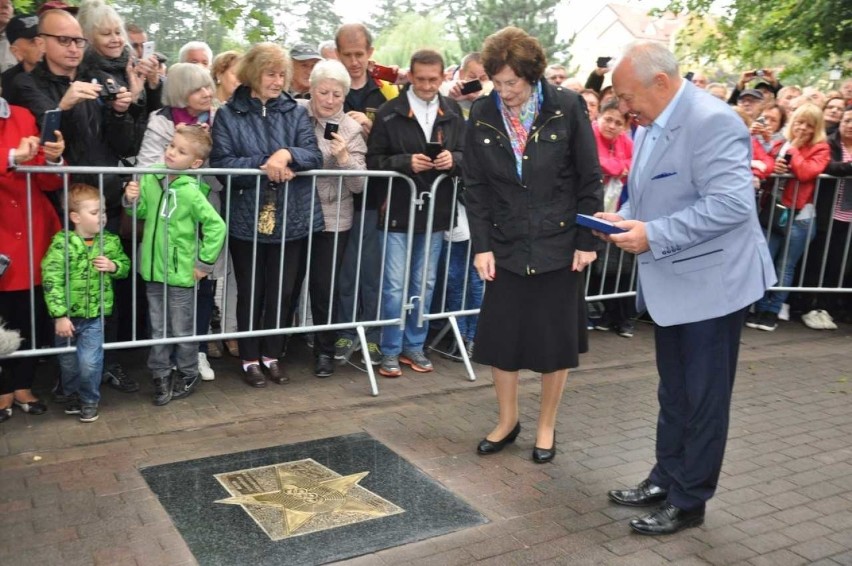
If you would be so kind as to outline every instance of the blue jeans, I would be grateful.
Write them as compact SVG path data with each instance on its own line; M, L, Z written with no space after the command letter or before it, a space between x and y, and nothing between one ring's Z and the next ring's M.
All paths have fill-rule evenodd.
M354 212L353 221L347 246L344 255L338 278L338 303L337 316L338 322L373 321L378 309L379 284L381 272L381 261L382 231L377 228L378 216L376 210L365 210L362 218L360 209ZM366 328L366 335L369 342L378 342L380 327ZM355 340L357 335L354 329L340 331L339 336ZM356 285L359 244L361 248L360 271L357 290ZM363 242L361 238L361 227L363 223ZM353 320L353 310L357 314Z
M793 221L789 235L789 246L785 259L785 238L776 234L770 234L768 245L771 256L774 260L779 281L778 286L787 287L791 285L793 281L797 265L809 243L814 239L816 232L811 226L813 219ZM779 313L789 294L786 290L766 293L756 306L756 311Z
M382 327L381 348L383 355L398 355L403 351L422 352L428 332L428 323L418 328L416 315L420 304L431 305L443 239L441 232L434 232L432 236L428 253L425 249L426 234L413 234L409 295L419 294L424 265L427 272L427 284L424 296L414 301L414 307L406 319L404 331L397 325ZM389 233L387 246L382 294L382 319L399 317L403 302L403 285L408 237L407 233Z
M173 337L190 336L194 335L193 314L195 302L195 293L194 288L167 286L159 282L146 282L146 292L148 301L151 338L155 340L165 337ZM198 376L198 342L184 342L176 344L157 344L151 347L148 358L148 366L154 378L168 377L172 369L172 353L178 370L182 377L190 379Z
M67 395L78 394L82 405L97 406L101 397L99 391L103 372L104 354L103 346L104 340L104 332L100 317L94 318L70 318L75 328L74 336L71 340L71 345L76 345L76 352L58 355L61 374L62 390ZM65 347L68 343L68 339L57 336L55 340L56 347Z
M442 266L446 260L446 253L450 253L447 282L445 311L450 311L477 309L481 306L484 284L473 265L473 254L471 254L471 261L467 263L467 253L470 240L458 242L444 242L440 261ZM462 338L468 342L473 340L476 332L478 315L457 317L457 321ZM464 293L465 277L467 271L467 284L466 293ZM438 303L434 308L441 307ZM439 301L440 297L435 300Z

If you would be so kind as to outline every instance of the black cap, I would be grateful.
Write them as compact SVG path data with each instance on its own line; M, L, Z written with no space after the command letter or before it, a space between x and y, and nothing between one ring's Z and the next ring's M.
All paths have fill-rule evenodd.
M38 33L38 17L31 14L23 14L12 17L6 27L6 34L10 45L20 38L31 39L35 38Z
M758 100L764 100L764 95L762 91L755 89L747 89L740 93L739 97L741 98L747 96L753 97Z

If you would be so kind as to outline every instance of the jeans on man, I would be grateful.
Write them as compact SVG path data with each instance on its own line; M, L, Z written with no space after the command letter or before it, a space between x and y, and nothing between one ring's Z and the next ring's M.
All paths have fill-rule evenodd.
M483 296L484 283L472 263L473 255L468 261L468 251L470 240L456 242L444 242L441 257L441 266L446 260L446 253L450 255L447 278L445 311L471 310L480 308ZM462 338L469 343L475 337L478 319L478 315L458 316L457 321ZM440 307L439 297L435 299L439 304L433 305L433 311Z
M60 354L58 360L61 372L62 391L67 395L78 394L81 404L97 406L100 399L100 388L103 370L104 356L104 328L100 317L94 318L70 318L74 328L74 335L70 340L70 345L76 345L76 352ZM57 336L54 343L58 347L64 347L69 345L69 339Z
M379 285L381 273L381 241L382 231L377 227L378 217L376 210L366 209L362 217L360 209L354 212L353 221L338 280L338 304L337 317L339 322L368 321L376 320L378 309ZM366 334L368 342L378 342L380 329L376 327L367 327ZM357 335L354 329L339 331L339 336L355 340ZM360 274L358 271L360 246ZM363 240L360 234L363 224ZM358 279L356 290L356 274Z
M789 234L789 245L785 251L785 237L775 234L770 234L768 245L771 256L775 262L777 275L779 280L778 286L789 287L793 282L797 265L809 243L815 238L815 231L811 225L814 219L810 219L793 221ZM766 293L762 299L757 303L756 310L760 312L766 312L779 313L783 304L789 295L789 291L775 291Z
M421 304L431 305L443 239L441 232L436 232L431 235L429 251L425 249L427 235L423 233L414 234L412 244L411 270L408 296L419 294L425 264L427 281L424 295L414 301L414 307L406 318L404 330L397 325L382 327L381 349L384 356L399 355L402 351L411 352L422 352L428 332L429 324L417 327L417 314ZM403 287L408 236L406 233L388 233L383 286L382 291L382 319L400 317L403 301Z
M195 303L195 289L165 285L159 282L148 282L146 286L152 339L156 340L165 337L193 336L194 332L193 314ZM184 342L175 344L156 344L151 347L148 358L148 366L154 378L168 377L172 369L172 355L174 352L174 361L181 376L189 380L198 376L198 342Z

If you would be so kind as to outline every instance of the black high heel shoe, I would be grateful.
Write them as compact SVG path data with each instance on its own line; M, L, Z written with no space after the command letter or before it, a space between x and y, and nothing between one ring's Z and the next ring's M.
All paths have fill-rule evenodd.
M515 441L520 432L521 428L519 421L510 433L500 441L491 441L486 438L480 442L477 448L477 452L481 455L487 455L494 454L502 450L507 445Z
M547 449L537 447L534 447L532 454L532 460L536 463L543 464L552 461L555 456L556 448L555 432L554 430L553 439L553 444L551 448Z

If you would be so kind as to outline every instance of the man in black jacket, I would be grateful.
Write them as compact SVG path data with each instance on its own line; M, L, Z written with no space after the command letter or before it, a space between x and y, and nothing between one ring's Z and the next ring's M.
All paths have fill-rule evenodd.
M30 73L19 74L14 80L11 103L28 108L40 125L46 111L56 109L62 110L60 130L66 142L65 157L71 166L118 166L120 158L131 155L135 147L134 123L128 112L133 97L124 87L106 97L105 85L79 81L77 74L87 42L76 19L65 10L51 9L40 15L37 41L45 57ZM92 175L73 175L72 182L83 182L97 187L102 183L107 215L107 229L117 234L120 221L122 182L118 175ZM140 385L127 376L119 364L113 358L105 368L104 381L120 391L131 392L138 390ZM115 341L117 336L116 324L109 319L106 331L108 341Z
M460 172L464 134L464 117L456 102L439 94L444 68L442 56L433 50L421 50L412 55L410 69L411 86L398 97L382 106L376 115L368 142L367 169L396 171L413 178L418 195L412 195L409 184L400 179L394 179L388 193L386 180L378 184L387 194L380 208L379 225L388 229L382 296L382 319L399 317L403 303L405 262L407 256L409 220L413 197L429 192L435 180L441 175L449 176L437 187L434 195L433 224L428 226L430 204L429 199L415 210L414 219L409 295L418 295L418 303L430 305L443 238L440 232L450 229L453 192L452 177ZM432 364L422 351L429 325L417 326L417 307L409 313L404 330L395 325L383 327L381 346L383 356L379 373L387 378L401 376L400 362L418 372L432 372ZM426 286L422 293L419 287L426 270ZM432 228L427 248L427 228Z

